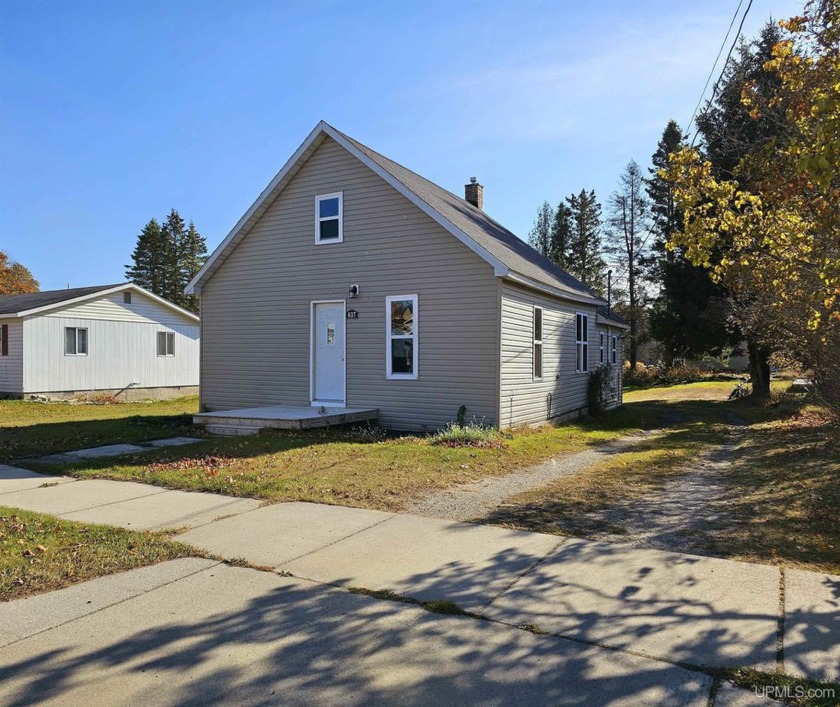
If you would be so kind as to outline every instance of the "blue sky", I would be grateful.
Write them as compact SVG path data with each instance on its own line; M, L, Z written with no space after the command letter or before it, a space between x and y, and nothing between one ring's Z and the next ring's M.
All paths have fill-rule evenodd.
M668 118L687 124L735 8L736 0L574 3L560 2L295 2L240 0L109 2L0 0L0 247L30 268L44 289L121 282L139 230L152 217L162 218L172 206L197 224L212 251L320 118L458 194L473 174L485 185L485 210L519 235L526 238L538 205L592 187L604 201L630 157L646 166ZM767 18L794 15L803 3L786 0L755 0L744 31L752 35Z

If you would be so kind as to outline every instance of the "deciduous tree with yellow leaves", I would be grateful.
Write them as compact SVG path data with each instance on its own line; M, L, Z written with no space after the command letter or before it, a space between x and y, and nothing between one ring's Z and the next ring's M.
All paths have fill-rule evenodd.
M740 99L754 121L770 115L786 123L774 138L741 159L729 180L714 174L711 163L703 160L695 149L686 148L672 154L665 176L674 184L676 201L684 213L684 228L672 236L669 248L683 247L690 261L708 268L713 279L724 282L745 303L739 313L747 327L761 330L769 342L814 372L819 389L836 410L840 410L840 0L813 0L804 7L803 14L781 22L782 39L773 46L772 57L763 67L780 79L769 95L745 81Z

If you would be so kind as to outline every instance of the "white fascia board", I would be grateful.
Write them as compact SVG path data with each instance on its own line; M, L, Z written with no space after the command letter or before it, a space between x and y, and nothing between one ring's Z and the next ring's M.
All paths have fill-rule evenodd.
M190 282L185 289L185 294L195 294L200 293L200 285L203 278L226 252L228 248L246 227L248 222L264 203L267 199L271 198L275 189L297 164L308 149L324 131L326 124L322 120L312 131L258 197L251 206L239 220L221 243L213 252L204 265Z
M511 281L558 298L577 303L586 304L595 306L606 305L607 301L597 297L589 297L560 289L537 281L514 272L509 272L505 278Z

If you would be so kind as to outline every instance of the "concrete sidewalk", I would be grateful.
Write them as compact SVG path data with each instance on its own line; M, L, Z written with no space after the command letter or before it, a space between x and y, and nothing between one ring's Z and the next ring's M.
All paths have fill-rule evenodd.
M766 671L778 669L814 679L840 681L840 577L682 554L648 550L456 522L318 504L290 503L262 506L256 501L208 494L174 491L133 483L105 481L66 481L44 487L45 480L0 471L0 505L26 508L76 519L135 528L188 528L178 539L228 559L242 559L320 584L390 591L417 600L446 600L495 622L529 627L588 645L628 652L665 663L677 662L710 668L747 666Z

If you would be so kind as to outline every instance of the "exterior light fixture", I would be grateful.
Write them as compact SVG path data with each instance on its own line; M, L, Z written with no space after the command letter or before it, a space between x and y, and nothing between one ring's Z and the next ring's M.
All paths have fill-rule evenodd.
M350 286L349 293L349 298L352 299L356 298L359 294L359 286L356 284Z

